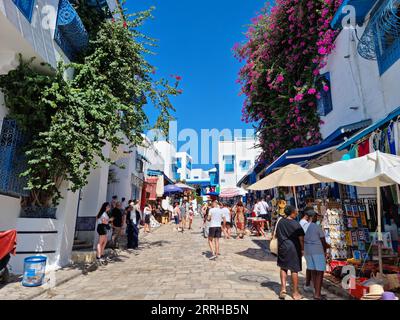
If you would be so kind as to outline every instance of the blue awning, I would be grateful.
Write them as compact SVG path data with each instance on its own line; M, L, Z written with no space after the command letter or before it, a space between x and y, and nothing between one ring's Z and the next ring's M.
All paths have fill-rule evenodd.
M331 23L331 27L334 29L337 29L341 27L341 25L343 18L347 16L348 12L343 13L342 11L344 7L349 5L354 7L355 8L356 16L356 23L360 25L363 23L366 16L371 9L378 0L344 0L342 4L338 9Z
M331 134L326 138L325 137L324 142L328 142L337 141L340 139L342 139L344 135L360 130L369 126L372 124L372 119L367 119L369 120L365 120L350 124L342 126L337 129Z
M159 170L148 169L147 171L147 175L150 176L164 176L164 179L167 184L174 184L174 183L163 171Z
M274 170L285 166L291 164L295 164L304 163L308 161L318 157L328 152L337 148L342 142L335 141L331 142L323 142L317 145L307 147L288 150L286 151L277 159L269 166L267 168L265 172L267 174L271 173Z
M377 129L381 127L397 117L400 116L400 107L398 107L398 108L391 112L388 116L373 124L368 127L350 138L339 146L337 149L340 151L346 149L348 149L353 144L360 140Z

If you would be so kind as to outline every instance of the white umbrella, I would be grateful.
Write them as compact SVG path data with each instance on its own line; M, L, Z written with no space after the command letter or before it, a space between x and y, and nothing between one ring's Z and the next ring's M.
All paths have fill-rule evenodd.
M322 179L326 178L335 180L337 183L362 187L375 187L377 191L378 237L378 244L380 271L382 273L381 243L382 239L381 220L381 196L380 187L388 186L396 184L400 184L400 157L376 151L376 152L354 159L341 161L309 170L318 179Z
M292 187L296 204L296 208L298 208L295 187L300 186L314 184L322 182L332 182L332 180L324 178L322 179L316 177L309 172L309 170L302 167L294 164L290 164L276 171L250 186L246 189L258 191L271 189L277 187Z

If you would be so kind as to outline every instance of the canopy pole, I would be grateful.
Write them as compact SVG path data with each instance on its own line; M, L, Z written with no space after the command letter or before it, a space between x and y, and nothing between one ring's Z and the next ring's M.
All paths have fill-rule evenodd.
M381 191L379 185L377 188L377 211L378 227L378 231L377 229L378 235L378 251L379 267L379 271L382 276L383 274L383 270L382 251L382 235L381 216Z
M293 191L294 197L296 209L298 210L298 205L296 191L295 186L292 187Z

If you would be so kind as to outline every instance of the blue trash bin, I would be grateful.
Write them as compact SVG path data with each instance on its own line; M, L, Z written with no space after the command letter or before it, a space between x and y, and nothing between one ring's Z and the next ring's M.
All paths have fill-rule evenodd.
M32 256L24 259L24 272L23 276L22 285L27 287L31 287L42 286L45 275L47 257L43 256Z

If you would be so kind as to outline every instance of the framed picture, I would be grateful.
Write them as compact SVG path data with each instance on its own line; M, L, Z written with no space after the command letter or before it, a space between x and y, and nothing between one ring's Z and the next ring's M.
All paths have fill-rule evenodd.
M361 251L359 250L354 250L353 253L353 258L357 260L361 260Z
M352 205L353 216L355 217L359 217L359 215L358 206L356 205Z
M353 212L352 207L350 204L346 204L345 207L345 213L346 215L351 217L353 216Z
M362 212L366 212L366 206L364 205L360 205L359 204L358 209L360 213Z

